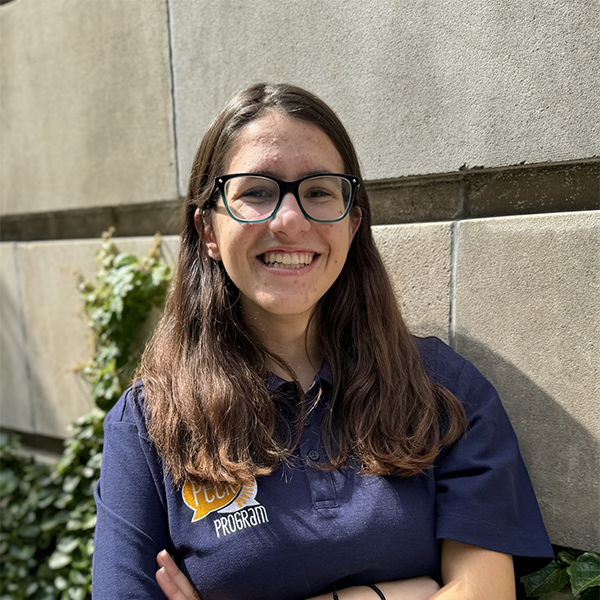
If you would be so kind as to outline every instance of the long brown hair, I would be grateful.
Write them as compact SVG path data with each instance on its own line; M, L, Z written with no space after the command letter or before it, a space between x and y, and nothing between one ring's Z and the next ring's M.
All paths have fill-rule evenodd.
M215 204L214 178L224 173L228 152L243 126L272 110L314 124L329 136L343 160L346 173L360 177L359 163L350 138L335 113L319 98L292 85L256 84L234 96L208 129L195 156L188 190L176 277L161 323L146 350L136 376L143 382L149 432L176 486L191 478L213 484L250 482L254 477L268 474L289 457L302 432L303 418L290 419L280 405L286 400L270 391L266 384L269 360L288 368L280 359L268 352L244 324L238 300L240 295L221 264L210 258L193 222L197 208L204 224ZM314 317L318 320L319 340L324 358L331 366L334 384L322 433L329 462L324 468L341 468L350 460L358 463L366 474L410 476L428 469L443 446L456 440L466 428L463 407L449 391L427 378L415 341L402 319L389 279L372 237L370 207L365 189L361 185L355 203L363 217L340 276L318 304ZM300 402L300 417L306 408Z

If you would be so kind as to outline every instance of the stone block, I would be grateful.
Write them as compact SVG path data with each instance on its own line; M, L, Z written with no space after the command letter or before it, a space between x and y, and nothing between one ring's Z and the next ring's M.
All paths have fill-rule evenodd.
M520 440L523 455L533 481L551 539L557 545L596 551L600 550L600 525L598 518L600 503L598 474L600 435L600 309L600 211L486 219L461 222L458 226L456 242L457 261L455 291L455 316L452 334L458 351L474 362L498 389Z
M18 245L18 254L21 267L21 282L23 293L23 312L27 330L34 431L39 434L54 437L65 437L68 433L68 425L93 407L89 393L89 386L74 370L77 365L85 361L91 352L90 333L83 318L75 272L81 272L85 277L93 279L97 270L94 255L99 245L98 240L77 240L66 242L23 243ZM151 248L152 238L122 238L116 240L119 250L142 256ZM165 260L172 262L174 249L178 244L174 236L165 243Z
M449 289L451 270L451 223L431 223L429 224L417 224L378 226L373 227L373 232L376 243L388 271L404 317L412 332L422 336L435 335L448 342L449 304Z
M170 0L170 6L180 185L185 190L193 156L203 133L234 91L254 81L290 82L313 90L334 108L350 132L362 161L365 180L457 171L462 165L494 167L526 163L552 162L600 156L600 96L597 92L597 48L600 44L600 16L592 2L578 2L576 11L569 0L523 3L507 0L484 2L471 0L449 3L403 3L392 0L371 3L360 0L307 0L281 3L273 0L227 3L204 0ZM260 32L258 39L248 39L248 31Z
M33 430L33 418L29 384L26 334L22 317L20 284L16 251L17 245L13 243L0 243L0 414L0 424L5 427L28 431Z
M0 147L3 163L0 176L1 214L15 214L165 200L177 198L166 0L82 2L78 0L20 0L0 7L1 64L0 77L1 128Z

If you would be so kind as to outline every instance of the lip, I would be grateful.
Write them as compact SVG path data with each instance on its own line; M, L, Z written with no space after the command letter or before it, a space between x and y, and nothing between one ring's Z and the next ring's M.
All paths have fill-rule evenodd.
M257 254L257 256L261 256L264 254L273 252L274 253L286 253L290 254L297 253L310 253L316 255L320 254L319 253L309 248L295 248L275 247L271 247L273 248L268 248Z
M313 250L303 249L293 249L276 247L278 248L270 248L259 254L255 257L261 268L272 274L283 276L296 276L305 274L311 271L316 263L317 263L321 255ZM275 267L263 262L262 257L266 254L308 254L312 255L312 260L310 264L306 264L302 267Z

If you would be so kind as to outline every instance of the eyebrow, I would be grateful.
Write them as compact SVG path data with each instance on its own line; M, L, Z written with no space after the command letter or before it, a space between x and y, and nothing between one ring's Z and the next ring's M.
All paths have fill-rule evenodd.
M264 170L259 169L255 170L250 170L245 172L256 175L261 175L281 180L281 178L275 172L268 170ZM310 171L306 173L299 178L298 179L315 175L326 174L331 174L334 172L326 169L322 169L320 170Z

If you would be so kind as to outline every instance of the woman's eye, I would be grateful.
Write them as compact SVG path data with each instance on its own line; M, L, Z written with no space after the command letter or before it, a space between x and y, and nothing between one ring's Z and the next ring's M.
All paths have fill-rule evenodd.
M272 200L273 196L272 191L266 188L260 187L256 187L249 189L240 194L239 198L245 202L249 202L266 201Z
M306 191L303 195L304 198L308 200L321 200L326 201L324 200L333 199L334 195L331 190L328 190L324 188L314 188Z

